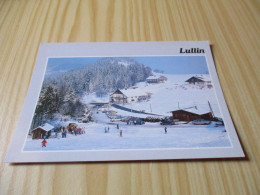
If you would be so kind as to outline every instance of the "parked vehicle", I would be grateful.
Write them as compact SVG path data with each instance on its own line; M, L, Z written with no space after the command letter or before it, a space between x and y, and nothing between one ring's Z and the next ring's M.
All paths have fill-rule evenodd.
M133 121L134 125L141 125L146 123L142 120L138 118L137 118Z
M161 125L175 125L175 122L173 121L164 121L159 124Z
M77 127L77 123L68 123L70 124L66 127L69 129L73 130Z
M135 117L126 117L122 119L122 121L127 123L129 125L133 124L136 125L140 125L145 124L145 120L144 122L143 119Z
M121 120L123 119L119 118L115 118L110 120L112 122L122 121Z
M223 122L219 122L219 121L215 123L215 127L222 126L224 126L224 123Z
M208 125L212 122L204 119L197 119L193 121L192 120L192 124L197 125Z
M171 118L168 117L164 118L160 124L161 125L175 125L175 121L170 119Z

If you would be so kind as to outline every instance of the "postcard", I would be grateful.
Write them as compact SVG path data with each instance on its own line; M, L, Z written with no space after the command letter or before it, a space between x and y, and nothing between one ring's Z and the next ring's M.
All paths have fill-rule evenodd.
M245 157L243 152L225 101L211 54L210 46L208 41L196 41L192 42L146 42L82 43L44 43L40 45L37 59L25 103L5 161L13 163L32 162L116 161L154 160L219 158L232 158Z

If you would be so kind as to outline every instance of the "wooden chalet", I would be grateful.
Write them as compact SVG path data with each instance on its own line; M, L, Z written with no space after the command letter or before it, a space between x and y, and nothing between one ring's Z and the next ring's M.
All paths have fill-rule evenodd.
M110 95L110 102L115 103L127 103L127 96L124 94L123 94L118 88L115 92Z
M181 121L192 121L198 119L213 120L214 117L213 116L212 112L206 112L201 114L180 109L180 110L171 111L172 113L172 118L170 119L174 120L175 119Z
M163 76L160 76L158 79L159 84L161 82L167 81L167 77Z
M192 77L185 81L186 82L188 82L190 84L194 84L202 82L203 82L205 81L201 79L201 78L193 76L194 77Z
M210 78L209 78L205 76L204 77L202 76L192 76L192 77L185 81L185 82L189 82L187 83L197 85L207 86L211 85L211 81Z
M161 83L167 80L167 77L163 76L149 76L146 80L146 82L150 84L155 83Z
M39 139L48 138L51 134L51 130L55 129L54 128L53 126L47 123L45 124L46 125L40 126L36 128L31 131L32 133L32 139Z
M127 90L127 89L120 91L122 90L117 89L115 92L110 95L110 102L113 103L122 104L131 102L144 101L145 101L152 97L150 96L153 94L146 92L142 92L134 90L136 89L131 89Z

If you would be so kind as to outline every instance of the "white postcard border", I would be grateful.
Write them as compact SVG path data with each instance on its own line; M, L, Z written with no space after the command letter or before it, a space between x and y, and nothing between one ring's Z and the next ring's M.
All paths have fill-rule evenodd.
M5 162L19 163L24 162L61 162L84 161L120 161L143 160L195 159L208 158L232 158L245 156L242 149L228 110L217 75L208 41L203 41L183 42L117 42L111 43L107 42L99 43L42 43L40 46L34 70L23 109L8 152L5 159ZM214 86L220 110L222 114L225 125L228 130L228 133L232 147L191 148L153 149L110 150L95 150L81 151L77 150L63 151L32 151L34 152L23 151L24 144L26 140L38 99L45 73L48 58L55 57L103 57L151 56L181 56L185 55L192 56L200 56L203 54L179 54L180 48L194 48L204 49L209 72Z

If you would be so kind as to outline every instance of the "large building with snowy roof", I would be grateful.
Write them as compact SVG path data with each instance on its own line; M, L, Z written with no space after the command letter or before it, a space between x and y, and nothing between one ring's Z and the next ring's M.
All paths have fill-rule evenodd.
M137 89L131 89L119 90L118 88L115 92L110 95L110 102L113 103L121 104L133 102L143 101L148 100L151 96L152 94L150 93L141 91Z
M122 94L121 90L117 89L115 92L110 95L110 102L113 103L117 103L122 104L127 103L127 97L123 92Z
M196 107L198 106L193 106L195 107L192 107L184 109L178 109L171 111L172 115L172 117L170 117L174 120L185 121L192 121L198 119L213 120L214 117L212 111L211 113L210 108L208 109L203 109Z

